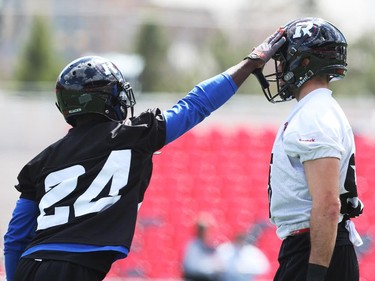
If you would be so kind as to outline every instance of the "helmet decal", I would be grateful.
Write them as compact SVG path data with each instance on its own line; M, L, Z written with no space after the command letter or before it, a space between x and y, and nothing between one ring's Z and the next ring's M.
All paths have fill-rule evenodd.
M299 23L295 26L292 38L294 39L296 38L300 38L306 36L312 38L314 37L314 32L316 37L316 29L314 29L314 26L312 22L305 22L303 23Z

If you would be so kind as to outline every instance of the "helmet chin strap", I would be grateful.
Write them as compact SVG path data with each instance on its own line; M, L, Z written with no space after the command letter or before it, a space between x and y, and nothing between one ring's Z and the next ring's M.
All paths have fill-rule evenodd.
M269 102L273 102L273 98L271 92L269 88L270 85L268 81L264 75L261 68L260 68L253 70L253 73L261 86L263 92L266 98Z

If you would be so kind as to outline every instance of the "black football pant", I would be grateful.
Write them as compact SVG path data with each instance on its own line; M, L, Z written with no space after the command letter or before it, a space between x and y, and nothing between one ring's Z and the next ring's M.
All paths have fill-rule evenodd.
M280 250L278 259L279 263L279 267L274 278L274 281L306 281L307 269L310 252L310 233L304 233L295 236L291 236L283 240ZM325 281L359 281L359 267L357 257L353 246L349 239L349 234L342 222L339 225L336 244Z
M39 261L34 259L28 258L21 258L19 263L15 274L14 281L83 281L100 281L105 278L105 274L101 272L76 264L64 261L52 260L47 260Z

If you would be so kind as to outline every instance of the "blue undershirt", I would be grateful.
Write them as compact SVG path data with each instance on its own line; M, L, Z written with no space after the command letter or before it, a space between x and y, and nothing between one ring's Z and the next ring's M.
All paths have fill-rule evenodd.
M238 88L231 77L226 73L222 73L198 84L193 90L170 109L164 111L163 115L166 121L166 144L170 143L182 135L195 126L226 102L230 98L234 95Z

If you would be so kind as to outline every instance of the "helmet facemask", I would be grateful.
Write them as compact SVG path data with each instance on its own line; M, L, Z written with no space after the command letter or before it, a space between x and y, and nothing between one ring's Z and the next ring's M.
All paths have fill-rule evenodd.
M109 119L118 121L127 119L128 113L129 108L130 110L130 118L134 116L134 106L136 103L135 97L132 88L128 82L122 82L118 83L117 87L113 88L114 92L111 95L111 101L109 106L113 110L108 109L104 112L109 115L111 111L115 113L117 117Z
M294 98L294 96L291 92L290 85L285 83L283 78L284 74L280 69L284 69L286 64L285 60L280 60L282 59L278 58L274 60L274 72L266 75L259 71L255 74L259 81L261 85L264 94L266 98L269 102L274 103L284 102L290 100ZM289 80L293 78L294 77L289 77Z

